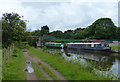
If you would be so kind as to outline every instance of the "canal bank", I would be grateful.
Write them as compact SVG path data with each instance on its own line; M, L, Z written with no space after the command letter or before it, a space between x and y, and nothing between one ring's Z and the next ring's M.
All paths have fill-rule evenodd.
M111 46L111 51L116 53L120 53L120 41L114 41L111 43L109 43L110 48Z
M103 76L100 77L99 74L95 74L95 73L92 68L93 67L88 67L86 68L85 66L81 66L79 63L75 63L68 61L59 54L55 53L49 53L43 52L41 49L31 48L30 47L29 52L30 50L29 55L33 57L36 56L41 59L43 59L41 60L47 63L52 67L59 72L65 77L66 77L67 80L106 80L111 78L106 78Z
M111 52L116 53L120 53L120 46L111 46Z
M102 75L102 74L106 77L108 77L112 79L118 79L120 76L120 71L119 73L120 69L119 70L120 62L120 55L118 53L104 52L98 51L100 52L96 51L90 51L92 52L88 51L84 51L72 50L64 50L64 53L62 55L67 61L80 63L82 65L90 65L88 66L92 69L94 69L95 73L100 74L98 75ZM49 52L52 50L50 49L45 50L48 52ZM59 50L57 49L58 50L54 49L55 52ZM52 51L53 53L53 48Z

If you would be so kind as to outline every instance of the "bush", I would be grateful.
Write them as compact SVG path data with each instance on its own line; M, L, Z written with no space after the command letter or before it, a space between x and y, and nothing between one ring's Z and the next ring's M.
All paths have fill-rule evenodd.
M23 48L29 49L30 48L29 44L27 44L23 46L25 47Z
M15 41L17 42L14 42L15 47L22 48L23 44L19 42Z
M42 49L42 51L45 51L46 49L45 45Z
M29 42L15 42L15 47L17 47L21 49L22 48L24 48L29 49L30 47L28 43Z

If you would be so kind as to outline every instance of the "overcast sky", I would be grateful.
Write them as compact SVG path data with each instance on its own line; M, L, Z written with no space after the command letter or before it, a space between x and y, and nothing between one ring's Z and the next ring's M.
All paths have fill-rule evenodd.
M50 29L50 31L59 30L65 31L69 29L75 29L79 27L83 27L82 28L86 27L90 25L96 20L100 18L108 17L111 18L115 25L118 26L118 0L99 0L101 1L95 0L89 0L89 3L88 0L68 0L63 1L55 0L48 0L44 1L38 0L10 0L0 0L0 16L1 18L2 14L8 12L6 13L14 12L24 16L24 20L27 20L27 29L31 29L32 31L37 29L41 29L41 26L48 25Z

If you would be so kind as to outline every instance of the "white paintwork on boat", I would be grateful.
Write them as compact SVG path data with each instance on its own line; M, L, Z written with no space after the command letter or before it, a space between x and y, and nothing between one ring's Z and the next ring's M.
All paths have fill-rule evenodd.
M101 44L99 43L66 43L69 44Z

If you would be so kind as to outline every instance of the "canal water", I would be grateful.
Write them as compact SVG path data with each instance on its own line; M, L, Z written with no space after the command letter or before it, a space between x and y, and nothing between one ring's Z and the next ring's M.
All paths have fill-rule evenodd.
M116 53L105 52L101 51L97 52L99 51L95 52L97 51L92 52L94 51L85 51L71 50L55 49L48 49L47 47L46 51L49 52L59 52L61 53L62 51L62 55L65 59L69 61L76 62L80 63L80 64L85 66L89 65L90 66L94 69L95 73L101 75L106 75L104 76L109 77L113 79L114 80L120 78L120 54Z

